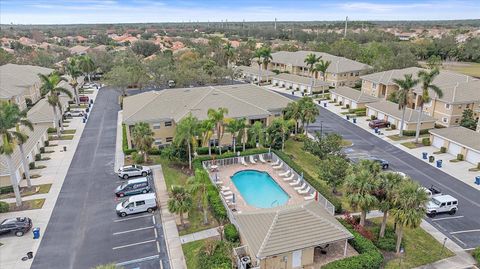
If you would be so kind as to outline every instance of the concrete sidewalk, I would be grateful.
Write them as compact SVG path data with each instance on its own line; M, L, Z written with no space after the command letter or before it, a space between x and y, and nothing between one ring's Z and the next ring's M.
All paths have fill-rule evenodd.
M153 178L156 192L157 200L160 206L161 217L162 221L167 249L168 256L170 260L170 265L172 269L187 269L186 263L179 234L177 228L175 215L169 212L167 203L168 203L169 196L162 169L161 165L151 166L153 174Z
M212 228L194 233L189 234L181 236L180 239L181 243L184 244L195 241L200 240L201 240L213 237L220 237L218 230L219 227L214 227L216 228Z
M115 161L114 170L115 171L116 171L121 167L124 165L124 159L125 157L123 151L123 128L122 124L123 118L123 110L118 111L117 124L116 145Z

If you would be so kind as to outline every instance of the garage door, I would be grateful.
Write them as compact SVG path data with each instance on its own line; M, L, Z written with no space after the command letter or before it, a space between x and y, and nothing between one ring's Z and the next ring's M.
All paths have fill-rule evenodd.
M351 104L351 108L356 109L357 107L357 103L352 101Z
M456 155L461 153L461 151L462 147L459 145L452 142L450 142L448 148L448 152L453 155L456 156Z
M444 143L444 139L438 137L434 137L433 140L432 145L437 148L439 148L443 147Z
M475 164L479 163L480 161L480 152L476 152L472 150L468 150L465 160L469 162Z
M370 116L375 115L375 111L373 111L373 110L369 108L368 111L368 117L372 117Z
M385 115L384 114L379 112L377 116L378 119L384 119L385 117Z

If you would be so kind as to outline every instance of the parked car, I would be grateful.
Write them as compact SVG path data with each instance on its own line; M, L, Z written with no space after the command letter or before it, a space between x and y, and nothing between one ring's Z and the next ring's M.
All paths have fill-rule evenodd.
M377 119L375 120L371 120L369 123L369 127L373 129L376 128L381 128L390 127L390 123L389 122L384 120Z
M3 220L0 224L0 234L14 233L17 236L22 236L29 231L32 227L32 222L30 218L26 217L18 217L16 218L11 218Z
M126 200L116 205L116 212L120 217L124 217L131 214L146 212L152 213L153 211L157 209L157 205L156 198L154 193L146 193L148 194L143 194L131 196Z
M371 157L373 156L369 157L366 159L379 163L381 167L381 168L385 170L389 168L389 162L383 159L376 157Z
M79 101L82 103L88 103L89 101L89 97L87 96L79 96Z
M128 179L130 177L141 176L145 177L152 172L150 168L146 166L142 166L134 164L133 165L125 166L121 167L117 172L118 176L124 179Z
M438 213L449 213L450 215L454 215L458 209L458 200L455 198L449 195L436 195L438 196L433 196L427 204L426 207L427 216L434 218Z
M115 195L118 197L122 197L130 195L141 194L141 193L145 194L149 192L150 192L151 188L149 184L148 179L145 177L141 178L140 178L129 180L122 184L115 189Z
M427 194L429 198L431 198L435 196L443 195L441 191L432 185L430 188L422 187L421 187Z
M65 111L65 116L68 117L83 117L85 114L86 113L82 110L70 110L66 112Z

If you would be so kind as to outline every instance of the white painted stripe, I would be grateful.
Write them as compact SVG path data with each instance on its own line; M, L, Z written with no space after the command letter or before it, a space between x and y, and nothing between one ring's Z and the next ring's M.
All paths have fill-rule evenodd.
M163 264L161 258L159 262L160 262L160 269L163 269Z
M457 216L453 217L448 217L440 218L432 219L432 221L437 221L444 220L455 219L462 218L465 216Z
M155 238L158 238L158 233L156 228L154 228Z
M450 235L460 243L466 247L468 245L465 243L457 237L454 235Z
M125 245L111 248L114 250L119 249L120 249L133 246L144 244L155 242L157 240L148 240L146 241L141 242Z
M159 258L159 255L154 255L152 256L146 257L138 259L131 260L115 264L117 265L115 266L123 266L135 263L151 260L158 258Z
M154 228L154 226L150 226L146 227L140 228L129 230L128 230L120 232L113 233L113 235L118 235L132 232L144 230Z
M160 252L160 248L158 240L156 243L157 251L159 254Z
M473 230L467 230L452 232L449 233L451 234L455 234L464 233L479 232L480 232L480 229L477 229Z
M145 214L147 215L143 215L132 217L120 219L114 220L112 221L116 222L121 222L130 220L135 219L147 217L151 216L151 214Z
M155 215L154 217L152 214L152 220L154 225L156 225Z

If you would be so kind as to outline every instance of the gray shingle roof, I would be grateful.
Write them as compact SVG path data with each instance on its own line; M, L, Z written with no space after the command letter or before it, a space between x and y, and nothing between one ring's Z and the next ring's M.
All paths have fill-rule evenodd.
M375 102L379 101L379 99L373 96L366 94L359 90L356 90L352 88L344 86L340 86L330 91L331 92L344 97L352 100L358 103L368 103Z
M398 104L388 101L382 100L382 101L370 103L366 104L365 106L381 112L385 114L400 120L402 116L402 111L398 109ZM419 111L410 108L406 108L405 117L405 123L414 123L418 121ZM436 119L423 113L422 114L422 122L435 122Z
M258 68L256 68L249 66L238 66L236 68L246 74L250 74L258 76L259 72ZM268 76L274 76L275 74L275 73L269 70L266 70L262 69L261 71L261 75L264 76L266 76L268 73Z
M241 236L246 242L250 250L251 254L261 259L267 257L324 244L348 239L353 237L351 233L344 227L331 215L315 201L311 201L301 204L279 207L271 209L262 209L244 213L235 214L235 218L239 226Z
M280 80L287 81L304 85L309 86L311 85L311 78L287 73L281 73L272 77L274 80L275 78ZM329 86L329 83L316 79L315 82L315 86Z
M54 118L53 113L53 109L48 103L46 99L47 98L42 98L27 112L27 116L29 120L33 123L52 123L53 125ZM63 106L64 106L68 103L69 99L67 96L60 96L60 101L62 105ZM57 111L58 113L58 108Z
M287 51L280 51L278 52L272 53L273 63L278 63L296 66L306 67L304 61L308 54L314 53L318 56L321 56L323 60L330 61L331 63L326 72L333 73L337 73L352 72L366 70L371 68L370 66L353 60L342 57L332 55L324 52L304 51L289 52Z
M435 129L430 130L430 133L452 141L459 144L463 145L472 149L480 152L480 133L469 129L464 127L458 126L460 127L451 127L447 128Z
M124 99L123 108L124 122L128 124L132 124L140 121L151 122L162 120L174 120L177 122L189 113L202 120L207 118L207 111L211 108L215 109L221 107L228 108L227 118L239 118L243 117L250 118L262 117L270 115L274 112L279 111L286 107L291 100L278 94L250 84L242 84L240 85L234 85L207 87L168 89L160 91L152 91L128 97Z
M25 90L37 83L41 82L37 74L39 73L47 75L54 71L53 69L37 66L28 65L8 64L0 66L0 99L10 99L11 97L23 94Z

